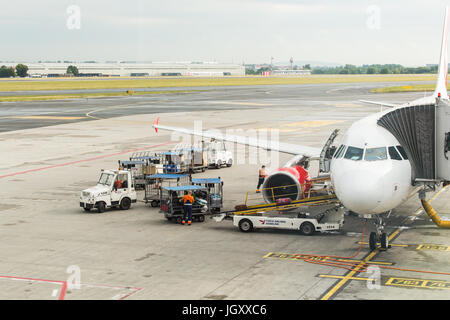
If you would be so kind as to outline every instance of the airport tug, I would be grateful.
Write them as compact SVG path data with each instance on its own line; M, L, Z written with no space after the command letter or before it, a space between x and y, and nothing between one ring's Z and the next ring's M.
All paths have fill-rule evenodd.
M96 186L81 191L80 198L80 206L87 212L96 207L99 213L103 213L107 208L118 207L123 210L128 210L131 206L131 204L137 202L137 197L130 171L116 170L103 170L102 168L101 174Z

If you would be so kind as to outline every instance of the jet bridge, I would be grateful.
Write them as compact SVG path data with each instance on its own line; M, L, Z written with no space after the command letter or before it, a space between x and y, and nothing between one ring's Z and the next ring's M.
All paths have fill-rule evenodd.
M378 121L378 125L383 127L393 134L404 148L407 153L411 163L413 172L413 183L435 184L443 181L450 181L450 161L447 154L450 150L450 100L437 98L435 104L423 105L418 105L406 107L396 108L382 116Z

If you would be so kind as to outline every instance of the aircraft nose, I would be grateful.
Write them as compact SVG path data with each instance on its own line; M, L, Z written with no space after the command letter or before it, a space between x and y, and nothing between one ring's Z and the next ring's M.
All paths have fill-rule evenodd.
M376 213L376 208L382 204L384 191L383 184L383 179L372 172L369 173L365 170L350 170L352 171L342 172L334 175L333 179L335 191L339 199L345 207L354 212L362 214L371 214Z

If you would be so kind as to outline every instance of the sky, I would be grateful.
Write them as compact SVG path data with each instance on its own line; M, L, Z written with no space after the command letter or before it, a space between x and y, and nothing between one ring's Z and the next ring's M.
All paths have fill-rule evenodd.
M312 1L294 0L97 0L0 0L0 61L12 61L35 62L40 60L103 61L212 61L228 63L269 63L272 56L275 62L288 62L292 56L295 63L318 62L342 64L355 64L396 63L408 66L415 66L438 63L445 8L450 1L432 0L386 0L318 0Z

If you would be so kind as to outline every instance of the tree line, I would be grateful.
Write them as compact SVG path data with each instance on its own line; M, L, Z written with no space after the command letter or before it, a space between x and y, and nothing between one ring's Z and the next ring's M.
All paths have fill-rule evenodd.
M16 76L23 77L27 76L28 68L25 64L19 64L14 67L8 67L4 65L0 67L0 78L5 78L14 77Z
M312 74L414 74L433 73L437 73L438 65L416 67L405 67L401 65L397 64L377 64L357 66L349 64L344 65L346 66L326 67L316 67L312 69Z
M16 77L16 76L20 77L24 77L28 76L28 70L29 70L28 66L27 66L23 64L19 64L14 67L8 67L4 65L3 64L0 68L0 78L5 78ZM66 74L76 76L80 75L79 74L78 68L75 66L71 65L66 69Z
M414 74L437 73L438 67L437 65L417 67L407 67L397 64L375 64L358 66L350 64L347 64L343 66L327 67L311 67L308 63L301 68L311 70L311 74ZM270 71L270 67L266 66L258 69L248 68L246 70L246 75L260 75L264 71ZM293 69L297 70L299 66L294 66ZM276 67L273 68L275 71Z

